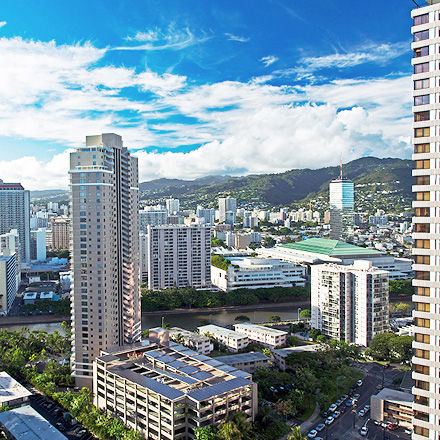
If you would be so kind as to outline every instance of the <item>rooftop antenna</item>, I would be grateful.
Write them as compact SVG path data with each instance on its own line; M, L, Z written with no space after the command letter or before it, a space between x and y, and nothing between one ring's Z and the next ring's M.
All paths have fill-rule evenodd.
M340 157L340 177L341 181L343 179L342 170L342 154Z
M417 7L417 8L421 7L414 1L416 0L412 0L412 1Z

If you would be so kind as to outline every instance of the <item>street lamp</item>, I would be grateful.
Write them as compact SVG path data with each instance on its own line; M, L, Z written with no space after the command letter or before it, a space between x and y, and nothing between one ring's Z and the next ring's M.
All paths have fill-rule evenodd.
M164 317L162 317L161 320L161 326L163 329L164 323Z
M354 398L352 403L353 409L352 408L353 417L353 429L355 429L356 425L356 404L357 400L355 399Z
M299 307L298 310L298 322L300 319L300 313L302 309Z

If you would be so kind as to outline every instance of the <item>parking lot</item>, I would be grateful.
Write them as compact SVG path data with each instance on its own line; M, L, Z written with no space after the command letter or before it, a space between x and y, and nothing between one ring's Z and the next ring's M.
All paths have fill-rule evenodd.
M91 440L96 438L78 423L75 423L74 419L67 414L62 408L48 398L39 394L36 394L30 397L30 405L54 426L66 436L69 440Z

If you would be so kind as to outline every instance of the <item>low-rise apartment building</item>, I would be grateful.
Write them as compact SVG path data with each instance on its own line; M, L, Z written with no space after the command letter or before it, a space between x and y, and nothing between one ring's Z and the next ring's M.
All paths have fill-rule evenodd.
M180 328L176 327L172 327L169 331L170 338L176 342L195 350L199 353L204 355L208 355L213 349L213 345L210 339L206 336Z
M268 368L269 366L270 358L259 352L251 352L247 353L236 354L227 356L221 356L221 361L226 364L234 367L243 371L253 374L258 367L263 367Z
M235 352L239 350L247 347L249 343L248 337L242 333L238 333L238 332L214 325L207 325L198 327L199 333L203 335L208 335L213 338L220 343L226 346L230 351Z
M257 412L258 402L257 384L252 382L250 374L198 353L188 348L169 341L167 332L162 329L150 330L150 341L145 344L141 343L107 352L94 361L94 385L95 405L119 418L129 427L138 431L148 440L175 440L196 438L194 429L224 422L233 412L240 411L246 415L249 421L253 421Z
M7 373L5 372L0 372L0 406L7 406L11 408L15 408L27 405L29 404L29 398L32 394L29 390L20 384Z
M373 420L386 421L397 423L402 426L412 426L413 415L414 413L412 406L413 406L414 397L412 394L387 388L383 388L378 394L371 396L371 417Z
M234 324L235 331L239 333L244 334L252 341L259 343L272 348L286 344L288 332L269 327L246 322L238 324Z

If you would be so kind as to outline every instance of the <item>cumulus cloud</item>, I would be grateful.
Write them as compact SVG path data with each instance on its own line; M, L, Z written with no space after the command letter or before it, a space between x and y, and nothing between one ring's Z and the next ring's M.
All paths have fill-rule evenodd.
M0 28L6 25L8 23L5 21L0 21Z
M278 61L279 58L273 55L269 55L269 56L264 57L260 59L261 63L262 61L266 68L267 67L274 63L274 62Z

